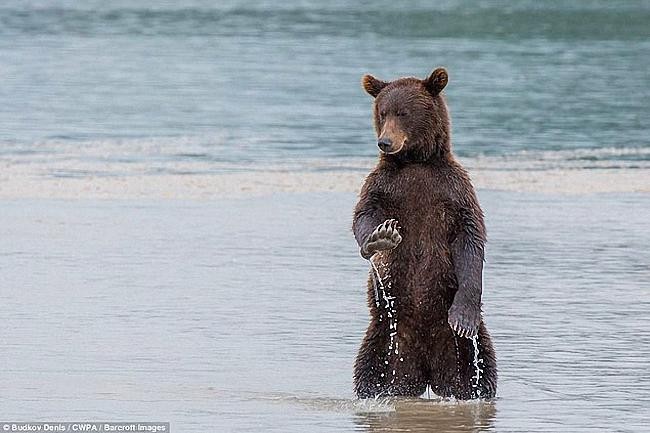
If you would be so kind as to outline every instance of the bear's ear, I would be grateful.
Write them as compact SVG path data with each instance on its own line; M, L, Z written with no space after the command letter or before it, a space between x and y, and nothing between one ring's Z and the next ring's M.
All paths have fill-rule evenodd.
M384 87L386 87L389 83L379 80L371 75L364 75L362 79L362 84L367 93L374 97L378 95Z
M444 89L448 82L448 76L447 71L443 68L436 68L431 74L428 78L424 80L424 84L428 91L434 96L436 96Z

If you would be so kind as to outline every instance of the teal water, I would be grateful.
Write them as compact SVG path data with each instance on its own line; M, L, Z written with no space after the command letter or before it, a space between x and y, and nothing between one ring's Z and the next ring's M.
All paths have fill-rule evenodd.
M453 118L455 150L463 157L549 151L588 163L600 160L648 164L647 120L650 114L650 3L643 1L523 2L412 2L408 6L397 2L240 1L134 2L10 0L0 4L0 158L54 158L70 146L97 151L93 158L108 158L113 162L198 161L206 163L243 162L256 164L310 158L339 158L373 156L377 153L370 121L370 98L362 92L358 80L367 71L386 79L407 75L425 75L435 66L446 65L451 76L447 93Z

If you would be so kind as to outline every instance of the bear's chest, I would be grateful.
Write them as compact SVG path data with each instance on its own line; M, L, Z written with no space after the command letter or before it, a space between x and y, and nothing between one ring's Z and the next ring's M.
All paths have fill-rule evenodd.
M450 197L449 190L445 176L430 170L412 169L402 171L388 178L379 192L381 196L380 200L388 205L390 215L388 217L397 219L402 227L418 238L418 243L423 242L428 236L421 237L416 235L430 235L432 228L439 235L445 236L453 229L456 219L456 207Z

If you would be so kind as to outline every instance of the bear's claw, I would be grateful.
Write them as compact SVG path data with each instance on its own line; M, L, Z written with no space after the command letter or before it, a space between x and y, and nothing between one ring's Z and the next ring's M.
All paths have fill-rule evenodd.
M395 248L403 240L399 232L398 221L394 219L389 219L378 225L368 237L362 248L362 256L369 259L375 252L383 250L389 250Z
M473 308L468 305L457 305L454 303L449 311L448 318L448 322L453 331L460 337L469 338L473 338L477 335L480 322L480 308Z

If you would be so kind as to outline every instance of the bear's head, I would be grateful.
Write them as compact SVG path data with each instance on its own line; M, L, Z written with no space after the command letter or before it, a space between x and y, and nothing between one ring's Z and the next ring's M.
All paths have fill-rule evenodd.
M450 122L445 101L441 93L449 80L445 68L436 68L426 80L411 77L398 79L391 82L382 81L370 75L365 75L362 80L363 87L374 99L374 124L378 139L378 146L383 154L404 161L427 161L450 154Z

